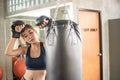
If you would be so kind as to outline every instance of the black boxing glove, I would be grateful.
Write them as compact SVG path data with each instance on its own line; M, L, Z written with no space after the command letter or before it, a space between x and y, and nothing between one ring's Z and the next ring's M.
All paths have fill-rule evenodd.
M49 22L50 18L48 17L43 15L41 16L36 19L36 26L40 26L45 20L48 20Z
M15 30L15 27L19 25L23 25L25 23L21 20L17 20L13 22L12 21L11 29L14 30Z
M20 32L15 31L15 27L19 25L23 25L25 23L21 20L17 20L13 22L12 23L11 27L12 31L12 37L15 38L19 38L20 36Z
M18 32L12 29L12 38L19 38L20 36L20 32Z

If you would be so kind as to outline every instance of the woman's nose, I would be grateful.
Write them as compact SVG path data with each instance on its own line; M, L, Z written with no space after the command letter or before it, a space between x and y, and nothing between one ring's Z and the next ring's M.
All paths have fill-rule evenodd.
M28 39L31 39L31 35L30 36L29 34Z

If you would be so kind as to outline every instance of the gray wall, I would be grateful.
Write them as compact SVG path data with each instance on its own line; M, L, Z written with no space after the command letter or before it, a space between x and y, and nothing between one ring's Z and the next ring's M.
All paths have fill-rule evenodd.
M110 72L109 68L110 68L109 64L110 66L109 62L110 64L109 59L109 53L110 55L109 48L109 34L108 30L109 32L108 28L109 30L108 21L110 19L119 19L120 17L120 10L119 12L120 8L120 0L90 0L92 1L88 0L72 0L74 3L74 10L77 10L75 11L74 12L76 19L77 19L76 15L79 14L76 12L80 10L78 9L82 9L95 10L100 11L101 19L102 36L102 47L103 53L102 58L103 56L102 60L103 58L103 80L110 80L110 73L109 70Z
M108 26L109 28L108 24L108 20L111 19L115 19L120 18L120 10L119 12L120 8L119 4L120 6L120 1L118 0L105 0L107 1L103 2L102 13L101 12L102 16L102 33L103 31L102 35L103 41L102 40L103 44L103 79L106 80L110 80L110 77L109 66L110 68L109 64L110 66L109 62L110 64L109 59L109 54L112 53L108 51L111 50L109 48L109 33L107 32L109 32L108 28L109 30Z

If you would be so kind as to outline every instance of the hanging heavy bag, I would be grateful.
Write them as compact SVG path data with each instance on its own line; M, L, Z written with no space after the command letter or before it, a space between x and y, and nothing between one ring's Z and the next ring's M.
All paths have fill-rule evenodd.
M58 7L57 8L55 12L55 16L48 25L45 26L46 34L46 46L47 62L47 80L82 80L82 49L82 44L80 32L78 28L78 24L70 20L55 20L57 15ZM37 20L38 26L42 25L38 23L40 23L44 21L46 19L40 18L39 19L40 21Z
M3 78L3 69L0 65L0 80L4 79Z
M78 29L78 25L74 22L70 20L58 20L54 22L53 26L48 26L46 29L47 32L46 33L47 37L46 35L46 43L47 59L47 80L82 80L82 76L81 74L82 70L81 68L82 64L81 59L82 61L82 57L81 48L82 48L81 41L81 37Z

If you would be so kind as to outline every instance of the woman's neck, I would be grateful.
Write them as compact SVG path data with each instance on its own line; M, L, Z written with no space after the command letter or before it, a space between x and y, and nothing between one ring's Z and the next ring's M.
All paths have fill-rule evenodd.
M40 45L40 41L38 42L32 43L31 46L39 46Z

